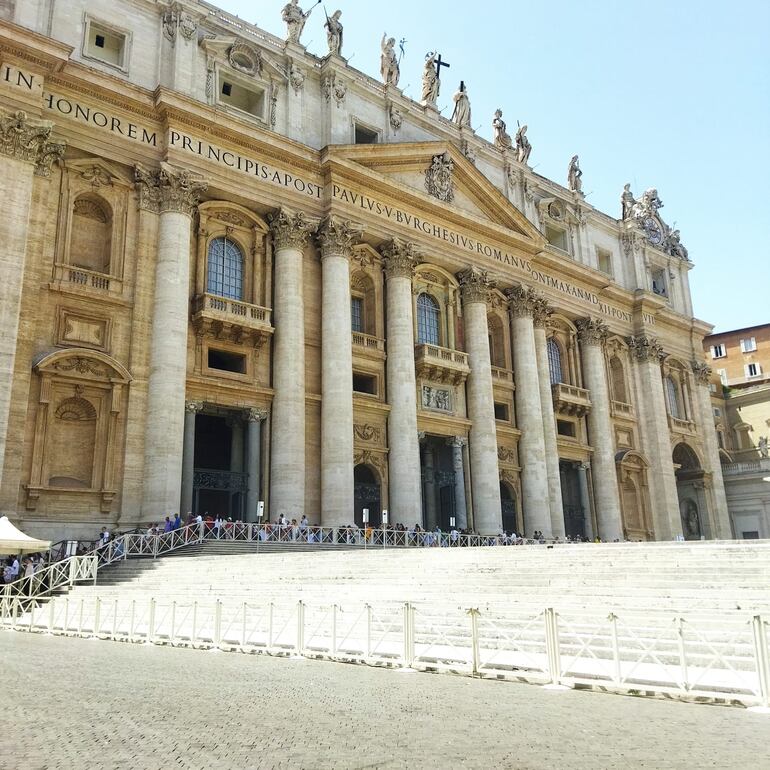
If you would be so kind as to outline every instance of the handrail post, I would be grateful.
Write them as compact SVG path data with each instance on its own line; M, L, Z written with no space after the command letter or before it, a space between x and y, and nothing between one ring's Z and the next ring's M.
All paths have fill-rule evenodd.
M680 670L682 682L682 687L685 691L689 691L689 682L684 633L684 618L680 616L676 620L676 629L677 633L680 662Z
M405 668L412 668L415 656L414 641L414 610L411 602L405 602L403 608L403 664Z
M297 627L295 651L296 655L302 655L304 650L305 617L304 612L305 606L302 600L299 600L297 604Z
M151 645L154 641L156 601L154 597L150 599L149 608L148 626L146 643Z
M759 683L759 694L761 706L764 710L770 708L770 661L768 658L768 642L766 630L766 622L761 615L755 615L752 620L756 665Z
M558 627L558 615L554 608L550 607L544 610L546 653L548 665L548 674L550 678L549 686L552 688L560 688L561 684L561 662Z
M479 647L478 624L478 618L480 614L478 608L471 608L466 612L470 616L471 624L471 641L472 663L472 676L476 677L480 675L480 660Z
M245 647L246 643L247 629L247 602L243 600L242 607L242 621L241 646L242 651Z
M274 616L274 606L272 601L268 605L268 630L267 647L268 651L272 648L273 644Z
M94 615L93 627L92 634L92 638L98 638L99 626L100 626L101 606L101 598L97 596L95 600Z
M613 681L616 686L620 686L622 677L620 661L619 646L617 623L617 616L611 612L607 618L610 622L611 630L612 650L613 656L614 670Z
M221 633L222 611L222 602L217 598L215 606L214 633L214 637L213 641L214 645L214 649L221 649Z
M372 613L372 609L371 605L367 603L365 606L366 612L367 621L366 632L366 657L367 659L371 658L372 649L371 642L371 631Z
M160 537L161 536L157 534L153 536L153 558L157 558L158 552L158 541Z
M336 657L337 651L337 612L338 606L335 602L332 607L332 635L331 654Z

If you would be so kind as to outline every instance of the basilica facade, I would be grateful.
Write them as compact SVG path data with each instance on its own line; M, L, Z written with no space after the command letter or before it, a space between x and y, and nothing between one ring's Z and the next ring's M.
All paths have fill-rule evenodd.
M294 1L283 10L287 34L275 36L198 0L4 0L0 5L0 186L5 209L0 220L0 507L27 530L53 539L142 526L178 511L218 514L253 522L282 515L331 526L371 521L447 527L620 539L723 538L731 536L701 340L711 327L693 317L687 274L693 265L678 236L662 219L655 189L637 197L626 187L619 219L592 208L582 194L578 158L573 157L564 186L532 172L526 128L511 139L497 111L492 142L471 130L469 93L460 89L451 121L434 106L442 74L433 54L425 61L422 102L410 100L400 91L392 40L382 39L383 77L374 79L347 64L339 12L326 21L329 55L316 58L301 45L305 17Z

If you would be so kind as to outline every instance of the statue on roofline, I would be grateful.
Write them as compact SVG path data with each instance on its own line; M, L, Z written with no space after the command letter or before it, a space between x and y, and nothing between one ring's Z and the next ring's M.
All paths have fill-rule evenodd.
M306 22L315 6L320 3L320 0L305 13L298 4L299 0L291 0L284 7L282 11L282 18L287 26L287 41L291 43L299 44L302 33Z
M502 110L498 108L495 112L492 123L494 132L494 142L495 146L502 150L511 149L513 145L512 139L507 132L507 127L506 123L502 118Z
M400 67L398 62L398 58L395 53L395 37L388 38L384 32L381 43L381 75L384 83L387 85L397 86L400 76Z
M341 16L341 11L337 9L330 18L327 14L325 25L327 32L327 42L330 54L341 55L341 51L343 42L343 26L339 20Z

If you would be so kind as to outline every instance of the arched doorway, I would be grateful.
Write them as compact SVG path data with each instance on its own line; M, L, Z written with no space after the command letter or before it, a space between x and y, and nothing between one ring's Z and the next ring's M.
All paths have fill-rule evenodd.
M369 512L369 524L375 527L381 526L381 504L380 483L376 473L369 465L359 464L354 468L354 498L355 510L354 517L356 526L364 527L363 512L367 508Z
M502 519L502 528L507 533L517 532L517 509L515 493L507 482L501 480L500 488Z
M674 449L672 457L675 468L682 532L686 540L699 540L707 535L706 527L707 517L704 489L704 471L697 455L691 447L684 443L680 443Z

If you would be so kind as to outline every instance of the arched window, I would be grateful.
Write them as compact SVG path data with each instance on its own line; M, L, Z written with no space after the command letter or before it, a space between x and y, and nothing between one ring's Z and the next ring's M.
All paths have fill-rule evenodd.
M234 242L225 236L215 238L210 241L208 251L208 269L207 292L222 297L239 300L243 299L243 256L241 248Z
M72 265L88 270L106 274L110 273L112 242L112 217L108 204L95 196L86 195L77 198L73 204L69 260Z
M670 415L676 419L683 419L682 414L681 405L678 386L675 380L670 376L665 377L665 386L666 398Z
M440 345L440 309L436 299L425 293L418 295L417 304L417 335L419 344L423 344Z
M612 386L612 396L614 400L626 404L628 400L626 391L624 370L621 362L617 356L613 356L610 361L610 367Z
M563 382L562 364L561 357L561 351L558 345L553 338L550 338L547 343L548 360L549 364L551 384L557 384Z

